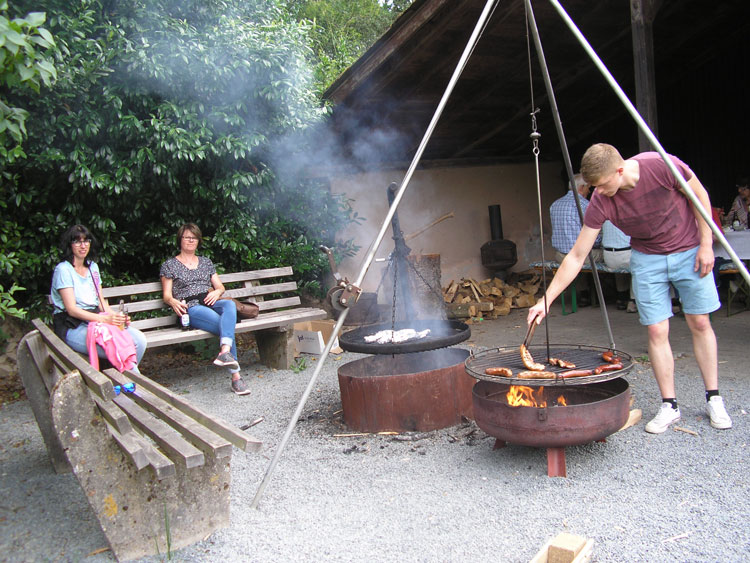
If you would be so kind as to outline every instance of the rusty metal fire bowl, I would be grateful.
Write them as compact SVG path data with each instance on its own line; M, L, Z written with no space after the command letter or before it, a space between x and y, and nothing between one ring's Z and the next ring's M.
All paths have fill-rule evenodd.
M599 383L580 385L545 387L544 392L548 407L510 406L506 400L510 385L479 380L473 389L473 404L476 423L487 434L512 444L549 448L579 445L602 439L619 430L627 421L629 413L630 394L628 382L623 377ZM558 395L564 395L567 406L554 404Z
M475 381L465 372L464 363L469 354L467 350L456 348L443 348L435 350L389 356L383 355L371 356L356 360L341 366L338 371L344 421L351 429L362 432L403 431L429 431L453 426L462 422L462 417L472 418L472 387Z
M507 394L512 385L479 380L472 391L475 422L485 433L496 438L495 448L504 447L506 443L547 448L548 477L566 477L565 447L585 444L595 441L601 441L622 428L629 418L630 394L629 385L623 377L586 385L532 387L535 393L542 392L540 397L548 406L512 406L508 404ZM557 397L562 395L568 405L558 404Z

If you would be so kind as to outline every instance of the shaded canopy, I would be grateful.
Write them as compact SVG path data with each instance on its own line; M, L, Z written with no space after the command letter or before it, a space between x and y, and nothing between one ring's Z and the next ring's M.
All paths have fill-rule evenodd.
M747 0L657 2L658 8L653 23L655 76L658 113L658 137L665 148L688 162L711 192L715 204L728 206L735 194L735 176L749 173L747 132L750 121L747 105L750 21ZM389 31L327 90L324 96L336 105L330 122L343 152L360 168L402 167L411 160L485 4L485 0L416 0ZM531 95L529 61L523 0L500 0L449 101L421 161L422 166L471 165L531 160ZM578 166L582 152L593 142L606 141L617 146L625 157L638 151L637 126L549 1L534 0L533 8L574 168ZM562 5L635 104L633 47L630 4L627 0L562 0ZM530 46L534 105L542 109L538 118L542 159L561 159L561 153L534 46Z

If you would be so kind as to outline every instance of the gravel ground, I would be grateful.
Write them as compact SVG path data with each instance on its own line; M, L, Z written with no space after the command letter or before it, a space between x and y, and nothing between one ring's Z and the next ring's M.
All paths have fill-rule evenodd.
M704 413L705 401L684 318L672 322L673 351L676 356L678 395L683 417L679 428L657 436L645 433L642 426L658 409L658 393L648 363L638 363L627 377L635 400L634 408L642 408L645 420L600 442L566 449L568 478L547 478L545 450L518 446L492 450L494 441L471 422L452 428L411 436L409 442L378 435L335 437L348 429L341 423L337 368L361 355L346 353L327 362L257 511L249 506L314 368L298 373L265 369L249 352L241 359L252 394L242 398L231 395L225 376L215 368L177 369L159 375L159 380L201 407L239 426L262 416L265 420L249 431L266 443L260 454L235 451L232 461L231 525L199 543L171 554L175 561L477 561L482 560L529 561L547 540L563 531L594 539L593 561L750 561L748 453L750 390L746 351L750 312L726 318L722 311L713 316L720 347L721 389L734 422L733 430L712 430ZM0 408L0 476L0 561L113 561L105 539L73 475L54 475L28 403L23 400ZM587 308L563 318L557 309L550 319L551 341L607 346L599 309ZM513 311L510 316L473 325L472 339L460 346L478 350L485 347L517 345L523 338L525 311ZM618 348L645 360L645 332L634 316L610 309ZM534 343L544 342L544 330L538 330Z

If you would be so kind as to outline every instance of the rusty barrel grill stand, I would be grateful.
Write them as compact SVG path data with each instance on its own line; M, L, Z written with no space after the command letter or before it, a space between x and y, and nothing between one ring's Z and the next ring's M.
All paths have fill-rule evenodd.
M628 382L620 376L632 369L632 356L618 351L623 367L619 370L590 376L567 379L521 379L487 375L485 369L495 366L507 366L517 373L524 370L518 349L507 347L487 350L474 354L466 360L465 367L468 374L478 380L473 389L473 412L476 423L487 434L496 438L494 449L502 448L508 443L533 447L542 447L547 449L548 477L567 477L565 447L605 441L606 437L616 432L624 426L629 416L630 392ZM592 369L602 363L601 355L607 348L579 345L528 346L536 358L541 359L544 353L573 362L581 369ZM536 401L544 401L545 406L513 406L508 403L507 395L512 386L532 387ZM548 371L561 373L565 368L547 366ZM558 404L558 396L565 397L565 404Z

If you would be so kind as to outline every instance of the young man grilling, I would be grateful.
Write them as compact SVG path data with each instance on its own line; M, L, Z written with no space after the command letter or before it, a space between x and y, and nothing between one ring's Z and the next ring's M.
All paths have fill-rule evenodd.
M584 217L584 225L573 248L566 257L549 286L546 295L548 307L578 274L606 219L631 237L631 273L640 322L647 327L649 357L662 398L661 410L644 428L649 433L661 433L680 418L674 383L674 361L669 339L669 318L673 315L668 286L672 283L679 292L686 321L692 335L694 353L706 388L707 410L711 426L720 429L730 429L732 424L718 391L717 342L708 315L721 306L711 273L714 262L711 230L682 190L681 185L657 152L642 153L625 160L613 146L601 143L591 146L582 157L581 174L595 189ZM670 156L672 161L705 209L711 209L707 192L690 168L676 157ZM540 323L546 314L544 298L530 308L527 321Z

